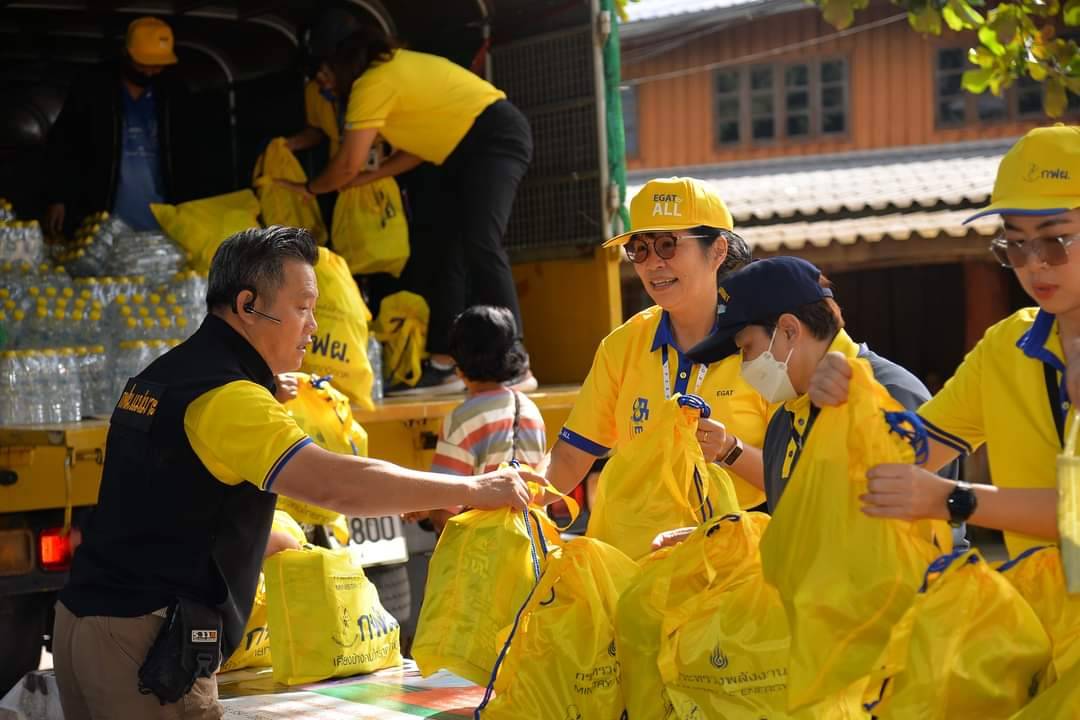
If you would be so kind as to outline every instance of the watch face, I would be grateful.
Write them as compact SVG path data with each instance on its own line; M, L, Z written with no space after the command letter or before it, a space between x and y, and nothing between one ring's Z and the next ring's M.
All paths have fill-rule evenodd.
M974 511L976 506L976 498L974 493L969 487L957 486L949 496L947 501L951 522L963 522L970 518Z

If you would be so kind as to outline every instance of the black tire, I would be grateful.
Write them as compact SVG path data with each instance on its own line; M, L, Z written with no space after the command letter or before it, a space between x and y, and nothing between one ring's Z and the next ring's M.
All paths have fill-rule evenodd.
M372 566L364 569L366 576L375 586L378 591L380 601L384 609L392 615L400 625L411 618L411 593L407 569L405 564L389 566Z
M52 596L43 594L30 594L5 597L0 597L0 637L4 638L4 647L0 655L0 697L4 696L27 673L39 668L42 651L49 600Z

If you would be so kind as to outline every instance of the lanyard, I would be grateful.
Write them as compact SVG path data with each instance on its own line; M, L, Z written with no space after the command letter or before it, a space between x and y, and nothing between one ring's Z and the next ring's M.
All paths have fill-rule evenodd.
M669 370L668 345L664 344L662 347L662 362L664 385L664 395L665 399L670 399L672 395L671 388L671 382ZM701 363L694 387L691 393L697 394L704 380L708 368L707 364Z

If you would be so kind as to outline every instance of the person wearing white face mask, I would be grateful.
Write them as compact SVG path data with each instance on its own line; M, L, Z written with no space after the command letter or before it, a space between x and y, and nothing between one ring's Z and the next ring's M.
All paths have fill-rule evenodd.
M869 362L876 380L905 408L914 411L931 396L925 385L906 369L870 351L865 344L857 344L844 330L844 320L828 280L810 262L794 257L777 257L754 262L726 278L719 293L727 302L714 333L687 353L696 362L713 363L742 352L742 377L770 403L783 403L770 419L762 451L765 492L769 511L773 513L798 461L805 440L819 412L812 406L808 394L812 374L828 352L838 352L849 358L860 357ZM955 464L941 473L947 477L956 478Z

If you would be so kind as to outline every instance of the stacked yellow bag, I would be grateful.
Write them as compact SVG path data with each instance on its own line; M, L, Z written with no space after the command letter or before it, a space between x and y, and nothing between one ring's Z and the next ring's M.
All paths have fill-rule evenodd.
M603 470L598 483L598 493L592 506L587 535L611 544L636 561L647 555L657 534L674 528L695 526L710 518L738 511L739 507L731 478L721 469L705 460L696 436L699 417L709 417L709 406L694 395L676 395L659 407L645 430L619 449Z
M983 560L977 549L938 558L928 569L926 582L903 617L898 621L867 691L867 706L880 720L950 720L954 718L1007 718L1022 708L1033 695L1050 658L1050 641L1032 609L1010 582Z
M476 709L476 718L556 720L579 717L600 720L620 720L625 714L621 673L614 634L614 620L617 600L638 573L638 566L621 552L603 542L587 538L577 538L553 550L542 577L518 615L505 647L503 658L482 705Z
M227 194L187 202L175 205L151 203L150 209L164 232L187 252L190 263L195 270L204 273L208 272L214 255L224 240L236 232L259 227L260 203L251 190L243 190Z
M271 141L262 155L257 159L253 174L253 180L259 199L263 221L268 225L279 225L306 228L319 245L327 245L327 232L316 197L299 193L275 183L276 178L305 184L308 179L302 167L288 147L286 139L279 137Z
M431 559L412 654L422 674L426 676L444 668L479 685L488 684L502 644L519 610L540 578L547 561L546 550L562 543L558 531L542 510L519 511L503 510L472 510L451 518L440 536Z
M332 677L347 677L401 664L399 624L381 605L376 588L365 576L362 567L353 561L348 549L330 550L310 546L301 550L286 550L268 558L265 565L268 612L274 681L289 685L308 683Z
M319 257L315 270L319 293L314 316L319 326L303 360L302 369L314 375L331 377L335 387L346 395L357 406L369 410L375 408L370 395L374 379L367 353L369 324L371 315L343 259L326 248L319 248Z
M409 256L408 226L398 186L394 178L383 178L365 185L346 189L339 194L334 209L332 242L334 247L347 261L352 274L390 273L396 277L400 274Z
M939 549L933 541L950 545L950 531L945 523L916 523L867 517L858 498L867 491L867 470L881 463L912 463L916 457L906 433L922 451L926 437L917 418L903 409L874 378L866 361L852 359L849 398L845 405L821 410L788 486L760 543L765 580L779 591L792 635L788 682L789 713L850 692L860 692L889 638L891 628L910 607L929 563L952 546Z
M421 361L428 355L425 350L430 312L427 304L423 297L407 291L401 291L382 299L375 325L375 335L384 345L384 377L392 384L401 383L412 386L419 381L422 371Z
M1060 676L1051 688L1041 692L1021 710L1012 716L1009 720L1076 720L1080 715L1080 665L1073 665L1070 670Z

